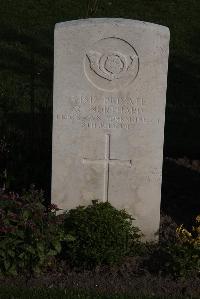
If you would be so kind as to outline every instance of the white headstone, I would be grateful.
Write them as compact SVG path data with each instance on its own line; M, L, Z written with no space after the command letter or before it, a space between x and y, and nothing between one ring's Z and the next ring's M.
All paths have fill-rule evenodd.
M119 209L123 209L132 214L147 240L153 240L159 227L160 211L162 162L163 156L164 125L167 79L169 33L168 28L159 25L126 19L86 19L55 24L55 35L54 88L53 121L53 148L52 171L52 199L61 209L70 209L78 206L91 204L91 200L107 201Z

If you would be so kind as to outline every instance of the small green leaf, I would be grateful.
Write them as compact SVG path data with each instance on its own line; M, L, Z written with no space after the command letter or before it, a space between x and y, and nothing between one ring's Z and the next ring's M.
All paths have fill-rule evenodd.
M54 247L58 254L61 250L61 245L59 241L53 241L52 243Z
M11 265L13 266L9 269L8 273L15 276L17 275L17 271L14 265Z
M16 232L16 236L20 238L24 238L24 232L20 230L17 230Z
M9 256L14 257L15 256L15 252L11 250L8 250L7 252Z
M76 238L70 234L66 234L64 237L64 240L67 241L72 242L76 240Z
M34 255L35 253L35 249L30 246L26 246L25 249L26 251Z
M37 244L37 248L40 252L44 252L45 248L44 244L40 242L38 243Z
M4 265L6 272L8 270L10 266L10 262L7 260L4 261Z
M51 249L50 251L49 249L49 253L48 251L47 256L53 256L57 255L57 251Z
M22 213L22 217L25 219L27 219L31 216L31 212L27 210L24 210Z

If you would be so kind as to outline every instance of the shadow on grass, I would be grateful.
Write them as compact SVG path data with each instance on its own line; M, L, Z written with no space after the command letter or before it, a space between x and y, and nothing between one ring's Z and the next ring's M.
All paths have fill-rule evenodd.
M0 299L28 299L26 298L35 299L79 299L134 299L170 299L168 298L175 299L185 299L189 297L181 296L157 296L154 294L150 295L134 294L130 295L122 294L99 294L98 292L81 290L75 290L52 288L48 289L42 288L13 288L15 287L8 288L4 287L0 287ZM190 297L190 299L198 299L194 297Z

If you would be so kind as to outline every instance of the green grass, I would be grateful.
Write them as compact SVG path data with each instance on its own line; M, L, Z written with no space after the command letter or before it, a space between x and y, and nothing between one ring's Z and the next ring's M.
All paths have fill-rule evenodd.
M0 299L65 299L63 298L70 299L186 299L186 297L179 297L159 296L151 295L153 296L135 295L106 295L99 294L92 292L88 292L84 291L59 289L54 288L54 289L41 288L41 289L37 288L27 289L29 288L23 289L15 287L0 287ZM190 297L190 299L196 299L191 297Z

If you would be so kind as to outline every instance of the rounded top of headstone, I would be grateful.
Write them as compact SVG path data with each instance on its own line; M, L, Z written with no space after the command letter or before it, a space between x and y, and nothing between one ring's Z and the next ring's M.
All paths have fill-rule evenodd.
M119 26L121 26L125 25L126 26L135 26L142 27L145 29L157 30L161 33L165 34L170 35L170 33L169 28L165 26L143 21L129 19L121 18L90 18L86 19L80 19L68 21L57 23L55 25L55 29L58 29L71 26L87 26L92 25L90 26L107 24Z

